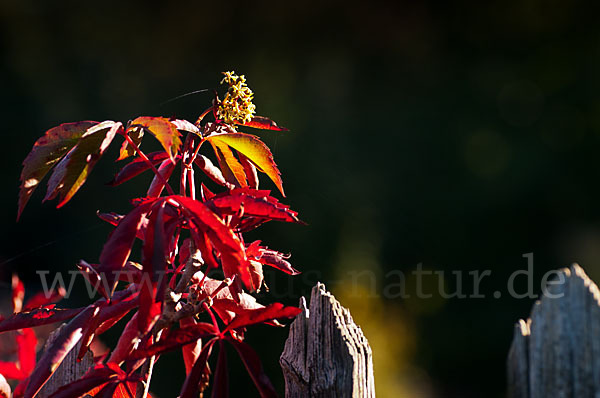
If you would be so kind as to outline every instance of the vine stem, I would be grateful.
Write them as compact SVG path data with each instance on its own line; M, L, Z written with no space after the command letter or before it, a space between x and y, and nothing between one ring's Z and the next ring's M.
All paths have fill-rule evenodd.
M128 133L125 133L124 136L125 139L128 143L151 169L165 187L170 195L175 195L175 194L171 187L165 179L163 175L159 172L146 155L133 140L129 137Z

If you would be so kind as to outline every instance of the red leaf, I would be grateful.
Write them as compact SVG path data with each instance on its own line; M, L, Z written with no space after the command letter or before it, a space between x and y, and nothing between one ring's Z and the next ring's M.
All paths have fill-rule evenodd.
M249 270L252 278L253 284L254 287L258 290L262 287L264 278L262 265L261 263L256 261L250 260L249 263Z
M77 359L80 360L83 358L88 351L88 349L92 342L98 329L98 327L101 322L100 315L101 309L93 314L86 324L84 328L83 334L81 338L81 342L79 351L77 355Z
M0 332L19 329L39 326L62 321L75 317L83 310L83 308L73 309L38 308L30 311L18 313L0 321Z
M150 167L142 158L138 157L123 167L107 185L115 186L123 183L150 169ZM146 155L153 165L157 165L170 157L167 153L163 151L155 152Z
M234 193L237 191L231 191L231 193L226 195L218 195L208 201L207 204L212 204L224 214L237 214L243 206L244 216L251 216L264 218L270 220L299 223L300 221L297 217L297 212L290 210L289 207L280 203L274 197L258 197L252 196L252 191L248 190L244 193Z
M61 207L68 202L84 183L94 166L103 154L116 134L122 127L121 122L105 121L90 128L82 135L78 142L57 165L48 183L48 189L44 201L55 198L58 194L60 198L57 208Z
M140 126L153 135L161 144L170 157L173 162L179 150L181 143L180 134L175 125L172 124L168 119L160 117L139 117L131 122L131 126L129 129Z
M203 279L203 283L199 288L203 294L197 298L201 299L211 296L213 299L213 304L210 308L214 309L225 324L229 324L236 314L241 313L251 309L264 308L264 305L258 303L254 297L249 294L242 292L237 294L234 299L230 289L221 289L223 282L206 276L201 271L197 271L192 278L192 283L199 284Z
M123 330L115 348L112 352L110 357L107 363L114 363L119 364L124 361L133 349L134 345L136 339L140 337L140 333L138 329L138 313L136 313L128 322Z
M254 324L264 323L268 321L279 319L289 319L293 318L301 312L301 309L296 307L287 307L280 303L273 303L263 308L248 310L242 313L239 313L227 327L223 332L229 331Z
M284 259L284 255L281 253L269 250L268 252L272 252L277 254L263 254L258 261L265 265L269 265L270 266L278 269L290 275L297 275L301 273L293 268L289 262Z
M254 128L267 130L284 131L289 131L287 128L278 126L275 122L268 118L260 116L254 116L251 121L245 123L240 125Z
M120 291L114 294L109 304L100 306L99 325L96 331L97 336L103 333L110 328L121 319L130 311L134 308L139 305L139 291L128 290L124 291ZM124 293L122 297L120 293Z
M195 125L190 122L186 120L180 119L174 119L176 120L171 120L171 122L178 130L192 133L198 136L201 136L201 133L199 129Z
M153 201L148 201L139 205L121 220L116 228L111 234L109 239L104 246L100 256L100 263L97 270L101 277L106 279L109 287L113 292L118 278L117 273L124 267L131 252L132 246L138 232L143 225L145 216L149 211Z
M277 397L275 390L269 379L266 375L262 366L260 359L257 354L248 344L231 339L227 339L235 348L239 354L247 370L259 392L262 398L266 398Z
M236 274L248 289L253 291L254 289L248 267L248 262L246 258L244 248L239 239L227 225L213 212L201 202L186 197L178 196L173 196L172 198L182 205L187 216L198 230L205 232L209 237L212 243L217 249L221 255L222 266L226 277L232 277Z
M157 293L157 282L150 282L146 280L141 285L139 310L138 311L138 323L137 327L140 332L145 334L145 333L149 332L154 323L161 314L162 301L156 301Z
M186 371L186 374L189 374L202 349L202 339L197 339L197 340L189 344L182 346L182 354ZM197 321L192 317L186 317L179 321L180 328L184 328L192 326L197 324Z
M28 374L19 368L16 363L10 362L0 362L0 374L9 379L22 380L28 377Z
M116 391L119 385L120 384L114 383L108 383L101 388L101 390L93 395L94 396L98 398L114 398L116 394Z
M23 309L26 311L41 307L50 304L55 303L59 301L64 297L66 293L65 289L62 286L53 291L47 296L46 293L42 292L36 294L26 301Z
M80 137L90 128L98 123L93 121L81 121L83 122L69 123L62 124L47 131L44 136L38 139L23 163L23 169L21 175L21 184L19 196L18 217L19 218L30 197L41 181L50 170L76 144Z
M224 340L220 340L220 348L213 385L212 396L214 398L225 398L229 397L229 390L227 362L227 358L226 347L223 341Z
M238 152L238 156L241 164L247 177L248 181L248 187L254 189L258 189L259 185L259 182L257 170L253 163L244 155Z
M195 232L195 230L192 234L194 238L195 245L201 253L202 258L209 269L218 269L218 264L213 253L213 245L205 233L199 232L201 231Z
M140 306L138 322L138 327L140 331L147 331L148 326L153 323L155 317L160 314L161 305L164 294L164 290L167 264L165 259L168 255L164 227L164 215L166 200L160 200L153 207L144 239L143 254L143 272L149 280L142 279L142 283L140 297ZM148 282L152 282L151 287Z
M155 175L149 188L147 192L147 197L157 197L161 194L164 189L166 184L162 182L168 182L175 167L175 163L171 162L171 159L167 159L162 162L157 171L162 177L162 179Z
M285 260L291 256L266 248L268 247L260 246L260 241L255 241L245 249L248 257L256 260L265 265L271 266L291 275L296 275L301 273L293 268L290 263Z
M32 372L35 367L36 361L36 347L38 341L32 328L26 328L21 330L21 333L17 334L16 339L16 343L18 352L19 364L21 371L28 375Z
M213 325L208 323L199 323L187 326L170 332L156 343L147 348L142 348L134 351L127 359L130 360L134 360L146 358L176 349L196 341L199 339L209 338L218 334Z
M220 169L215 166L210 159L200 153L195 159L194 162L211 180L220 185L225 186L229 188L233 188L233 185L227 182Z
M203 348L201 353L187 377L182 388L179 398L194 398L198 397L200 391L204 389L204 386L200 387L199 385L202 380L206 378L206 373L209 372L208 365L208 359L212 351L212 348L217 339L212 339L206 343L206 344Z
M95 313L99 311L98 307L92 305L88 307L61 329L54 340L43 354L37 366L31 375L25 394L25 398L33 398L54 372L66 356L82 337L83 329Z

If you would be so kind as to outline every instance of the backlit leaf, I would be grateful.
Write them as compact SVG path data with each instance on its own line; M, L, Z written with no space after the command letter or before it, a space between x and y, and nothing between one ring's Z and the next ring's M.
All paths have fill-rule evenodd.
M126 141L124 141L120 150L119 159L118 157L117 161L122 160L128 157L135 155L136 153L135 149ZM143 127L137 129L133 129L129 132L129 136L134 143L139 147L141 143L144 133Z
M100 275L108 281L108 286L111 292L114 290L118 277L118 273L125 265L130 255L132 246L138 232L144 224L145 216L149 212L152 202L146 202L139 205L121 220L116 228L111 234L109 240L105 243L100 256L100 263L97 270Z
M66 155L69 150L76 145L80 137L90 128L99 123L92 121L83 121L74 123L66 123L48 130L43 137L39 138L34 145L31 151L23 162L23 169L21 175L21 186L19 196L18 216L20 216L30 197L41 181L50 170L54 166Z
M210 141L214 150L221 170L226 181L230 184L237 187L247 187L247 181L243 166L240 163L228 146L219 141Z
M248 310L237 315L230 324L226 327L225 331L236 329L241 327L245 327L253 324L264 323L264 322L279 319L289 319L294 317L301 312L300 308L287 306L287 307L280 303L274 303L263 308Z
M161 144L170 157L173 162L178 153L181 143L180 134L176 126L169 121L169 119L161 117L139 117L132 121L130 129L134 127L143 127L148 132L152 134Z
M267 130L284 131L289 131L287 128L279 126L272 120L266 117L260 116L255 116L249 121L240 125L254 128Z
M209 208L201 202L186 197L178 196L172 196L172 198L178 202L183 206L187 216L193 223L197 229L207 234L215 248L220 252L223 270L226 277L232 277L236 274L250 291L256 290L254 289L248 267L248 262L246 258L244 248L239 239L229 227Z
M138 157L126 165L122 168L108 185L115 186L129 180L145 171L150 169L150 167L142 158ZM159 164L164 160L169 158L169 155L163 151L146 154L151 163L155 166Z
M208 323L198 323L171 331L157 342L149 347L136 350L127 358L133 360L146 358L173 350L189 344L198 340L214 336L218 334L213 325Z
M15 330L19 329L39 326L63 321L72 318L80 313L84 308L70 309L39 308L30 311L17 313L2 320L0 320L0 332L4 332L10 330Z
M278 169L274 161L271 153L267 146L255 136L241 133L232 133L228 134L215 134L206 138L213 146L225 144L236 150L244 155L256 166L258 170L266 174L275 184L283 196L285 196L282 185L282 180Z
M60 197L57 207L61 207L68 202L84 183L95 165L112 141L118 130L122 128L121 122L105 121L90 128L82 135L78 142L57 165L48 183L48 189L44 201L55 198L58 194Z

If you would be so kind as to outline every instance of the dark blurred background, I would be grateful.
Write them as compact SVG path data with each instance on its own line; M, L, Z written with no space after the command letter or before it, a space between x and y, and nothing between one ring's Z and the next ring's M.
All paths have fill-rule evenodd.
M97 166L87 184L66 207L55 211L52 203L40 204L44 189L36 191L20 222L15 224L19 169L33 142L49 128L64 122L89 119L126 121L140 115L175 116L194 120L210 101L209 94L191 96L160 106L163 101L190 91L218 86L221 71L232 70L247 76L259 112L290 128L290 133L261 132L283 173L287 199L309 226L270 224L256 233L270 247L293 253L293 264L305 273L295 278L268 273L275 298L292 305L320 279L347 305L373 345L377 391L380 397L501 397L505 390L505 361L515 321L528 315L534 299L508 297L506 286L510 274L527 266L523 253L534 253L534 291L538 294L543 273L578 261L596 281L600 280L600 221L597 153L600 146L600 28L597 22L598 8L578 1L394 2L138 2L53 2L4 0L0 3L1 149L2 190L0 220L0 289L6 293L11 272L18 272L32 293L41 287L36 270L67 271L81 258L95 263L110 228L95 217L95 210L127 212L127 197L144 194L150 175L113 189L105 186L118 168L114 149ZM484 298L393 298L382 293L404 273L407 292L415 291L415 278L409 275L421 262L426 270L444 271L443 287L452 292L460 284L451 272L461 271L464 291L471 293L469 271L491 270L479 289ZM277 362L287 331L259 326L247 334L280 391L284 385ZM185 374L179 355L161 357L152 390L160 397L176 397ZM258 396L240 361L230 352L233 395ZM69 299L65 305L81 305L81 296ZM518 291L526 289L526 280L519 276ZM435 293L438 279L430 279L428 287ZM116 333L104 338L113 345Z

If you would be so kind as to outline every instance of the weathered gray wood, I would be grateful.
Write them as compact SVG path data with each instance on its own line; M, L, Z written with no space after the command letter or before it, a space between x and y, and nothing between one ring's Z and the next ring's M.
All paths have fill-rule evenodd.
M508 396L512 398L583 397L600 398L600 290L587 276L581 267L575 264L569 268L560 270L555 282L565 282L549 284L547 291L539 301L535 303L528 321L520 320L516 327L513 341L508 356Z
M91 351L88 351L80 361L77 361L77 356L80 350L81 342L79 342L67 355L59 366L50 378L44 385L36 397L43 398L47 398L53 393L61 387L70 383L82 377L93 364L93 355ZM63 325L52 333L49 337L44 347L44 353L60 330L65 325Z
M287 398L329 397L375 398L375 392L371 349L362 331L353 321L349 311L341 306L332 294L327 292L323 284L319 283L312 289L310 308L307 308L303 297L300 301L300 306L303 310L292 323L287 341L280 359L280 364L284 372Z

